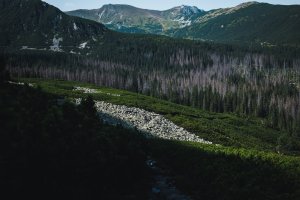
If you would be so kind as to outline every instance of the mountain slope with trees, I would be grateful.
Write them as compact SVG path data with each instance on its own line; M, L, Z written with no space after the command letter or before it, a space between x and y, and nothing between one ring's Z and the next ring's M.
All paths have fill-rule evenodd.
M189 26L196 18L205 14L205 11L200 10L196 7L186 6L182 5L168 10L162 11L150 10L137 8L129 5L115 4L109 4L105 5L98 9L88 10L77 10L66 12L68 15L80 17L96 21L102 23L107 27L113 30L121 32L131 33L160 34L166 34L166 33L182 27Z
M89 95L82 91L74 90L77 87L88 88L96 92L89 94L97 101L103 101L114 104L144 109L144 110L159 114L166 118L178 126L184 128L190 132L208 141L225 146L230 146L274 152L278 152L290 154L300 154L300 147L299 138L294 138L292 144L288 141L281 139L287 137L287 132L278 130L269 126L268 121L261 118L237 115L232 113L216 113L177 104L147 96L131 92L102 87L98 87L92 84L54 80L34 79L20 79L19 81L33 84L34 87L41 87L44 91L73 99L76 98L85 98ZM124 117L121 119L127 119L134 116ZM125 111L122 115L126 115L127 111L124 107Z
M20 0L1 0L0 5L0 46L15 49L33 49L59 51L78 51L84 48L88 45L92 45L98 40L100 40L107 31L107 28L98 23L74 17L70 17L66 15L58 9L46 3L39 0L30 0L26 1Z
M250 147L244 148L219 146L196 143L171 141L152 139L146 140L134 132L115 127L111 127L98 122L92 100L88 95L71 89L75 86L87 84L73 82L34 80L26 80L33 83L34 88L9 84L0 82L0 117L6 120L0 135L1 146L0 159L2 163L0 173L1 177L0 184L11 197L24 197L52 199L58 197L81 199L92 199L96 198L115 199L148 199L148 191L150 191L151 175L147 172L146 163L146 156L151 156L165 171L168 176L173 178L176 186L194 199L247 199L251 200L264 199L298 199L300 194L299 172L299 158L270 152L256 150ZM108 93L98 94L92 96L110 101L116 101L117 97L110 94L121 94L119 101L127 104L151 107L162 112L176 111L182 107L150 97L142 96L136 99L137 94L106 88L101 88ZM86 99L77 107L68 101L75 96ZM216 117L227 116L201 112L204 117ZM228 120L234 120L243 121L243 119L227 115ZM191 112L189 107L183 115ZM246 126L255 126L250 122Z
M161 197L160 191L152 185L155 179L148 167L158 166L174 186L194 199L221 200L247 199L300 200L300 134L300 68L299 51L297 47L261 45L248 47L178 39L161 36L119 33L108 29L96 22L69 16L42 1L34 0L0 0L0 115L1 121L0 144L0 185L2 196L8 196L12 198L51 199L148 199L149 192ZM213 141L214 145L145 138L135 130L128 130L103 124L95 111L93 99L126 106L137 107L160 114L177 125L202 138ZM104 92L90 95L73 89L77 86L90 87ZM81 105L73 105L74 98L84 99ZM17 84L18 80L29 84Z
M225 43L234 43L236 44L245 43L245 45L257 44L266 45L276 45L280 44L293 45L300 45L300 15L299 17L300 9L300 5L293 5L289 6L279 5L274 5L263 3L249 3L240 5L238 8L225 9L221 9L210 11L206 15L199 18L197 20L193 25L177 31L174 35L178 37L209 40Z
M22 40L17 44L12 44L6 48L1 48L1 59L5 62L5 67L14 77L35 77L74 80L93 83L99 85L129 90L186 105L214 112L225 113L235 113L242 116L254 116L266 119L269 127L286 131L285 136L281 138L282 142L288 145L289 150L295 149L295 142L299 136L299 125L300 115L299 104L300 72L299 49L285 46L269 47L251 47L251 48L187 40L179 40L161 36L134 34L125 34L103 29L103 25L87 20L67 16L54 7L48 6L56 12L42 23L34 25L37 30L46 30L42 24L54 21L60 14L69 21L67 26L72 33L78 34L74 25L74 20L80 20L84 27L94 27L102 34L93 40L93 33L79 34L79 41L89 41L71 50L62 43L58 46L63 52L53 52L49 46L47 50L19 49L28 44L23 30L11 29L17 32L9 36L16 42L19 35ZM35 4L41 14L45 15L43 2L34 0L24 1L12 0L1 4L1 14L17 12L20 6L29 8ZM23 12L24 16L19 20L27 26L32 25L31 21L26 19L31 17L31 12ZM8 24L4 21L8 20L2 20L1 30L5 30L9 33ZM43 45L45 41L41 39L36 41L35 45ZM60 24L57 28L59 33L63 31L65 27ZM37 15L32 15L32 19L39 19ZM71 38L70 34L62 37ZM17 19L12 17L15 24Z
M300 45L300 15L300 5L294 5L288 6L254 2L247 2L231 8L224 8L207 11L202 11L195 7L183 6L164 11L145 10L126 5L104 5L102 8L93 10L78 10L67 12L67 14L93 20L99 22L103 23L110 29L122 32L160 34L175 37L219 42L233 44L254 45L276 45L280 44L293 45Z

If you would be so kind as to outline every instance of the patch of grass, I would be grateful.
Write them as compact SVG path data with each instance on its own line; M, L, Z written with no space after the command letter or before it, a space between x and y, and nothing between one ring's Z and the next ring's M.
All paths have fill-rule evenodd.
M143 146L146 152L152 156L158 163L170 176L174 178L176 186L181 190L192 196L195 199L233 200L237 199L247 199L251 200L270 199L275 200L288 199L295 200L300 198L300 157L288 156L272 152L275 148L275 141L280 132L274 130L264 126L259 119L254 118L250 119L241 117L231 114L220 114L207 112L205 111L160 100L150 97L125 91L102 87L96 87L90 84L74 82L34 79L22 79L18 81L24 82L34 83L35 87L41 87L42 90L55 95L70 98L88 96L79 91L73 91L73 87L77 86L93 88L101 91L102 93L93 94L94 100L104 100L108 102L130 106L134 106L159 113L163 115L177 124L186 128L202 137L206 137L210 140L221 145L207 145L199 143L154 139L144 141ZM122 144L124 145L129 144L131 139ZM113 96L110 94L117 94L121 96Z
M34 79L20 79L21 82L33 83L46 91L63 97L74 98L86 97L87 95L80 91L73 91L74 86L86 87L100 90L102 93L91 94L95 100L101 100L115 104L138 107L143 109L161 114L176 124L183 127L188 130L205 139L221 145L248 148L269 151L275 151L276 149L278 137L283 133L266 126L261 119L238 116L234 114L220 113L214 113L186 106L175 104L170 102L139 94L121 90L103 87L98 87L92 84L69 81Z
M295 200L300 198L300 159L297 157L286 156L241 148L207 145L198 143L161 140L151 140L149 143L149 148L158 163L168 169L171 176L175 177L175 181L180 189L191 195L195 199L199 199L203 200L208 199L220 200L247 199L251 200L270 199L288 199Z

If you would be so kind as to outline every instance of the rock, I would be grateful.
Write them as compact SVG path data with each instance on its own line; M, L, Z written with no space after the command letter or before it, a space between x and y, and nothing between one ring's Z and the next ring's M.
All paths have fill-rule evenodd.
M138 108L133 107L129 107L122 105L116 105L102 101L96 101L95 105L100 117L105 123L113 125L120 125L126 128L136 129L137 130L144 134L147 138L156 137L164 139L199 142L206 144L212 144L212 142L204 140L196 135L189 132L183 128L178 126L169 120L165 118L161 115ZM82 98L75 99L75 104L80 104Z
M109 96L120 97L120 95L118 94L105 93L100 90L93 89L89 88L81 87L75 86L77 87L74 87L73 91L80 91L87 94L94 94L99 93L109 95Z
M8 81L9 84L18 85L24 85L26 84L22 82L18 82ZM28 86L33 87L34 85L32 83L28 83Z
M95 105L97 110L100 114L103 120L115 125L117 124L122 126L135 128L139 131L151 137L156 137L166 139L186 141L191 141L203 143L208 144L212 144L212 142L206 141L180 127L175 124L161 115L138 108L133 107L129 107L122 105L116 105L108 103L101 101L96 101Z
M99 93L96 89L92 89L83 87L74 87L73 91L82 91L84 93L88 94Z

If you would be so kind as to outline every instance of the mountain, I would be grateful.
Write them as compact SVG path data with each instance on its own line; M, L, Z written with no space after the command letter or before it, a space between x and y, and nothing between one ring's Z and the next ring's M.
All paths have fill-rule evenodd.
M142 9L138 8L128 5L123 5L117 4L115 5L109 4L105 5L99 9L89 10L78 10L67 12L67 14L93 20L105 24L109 28L122 32L138 33L164 34L167 32L176 29L185 27L190 25L198 17L203 15L206 13L204 11L199 9L196 7L182 5L165 11L161 11Z
M126 5L104 5L102 8L93 10L79 10L67 12L67 14L93 20L105 24L108 28L122 32L161 34L175 37L220 42L225 43L246 44L255 43L261 45L287 44L290 45L300 44L300 5L294 5L289 6L279 5L273 5L265 3L251 2L247 2L231 8L217 9L206 12L195 7L185 6L176 7L165 11L158 11L141 9Z
M37 0L0 0L0 76L11 82L0 80L0 117L3 122L0 137L0 185L10 195L31 196L37 193L41 197L50 194L62 197L65 191L66 198L85 199L95 199L90 196L95 192L100 199L148 199L137 194L147 195L147 191L155 192L160 197L166 190L157 189L156 185L168 185L169 177L160 176L160 171L174 177L174 182L179 189L194 199L213 199L217 200L232 199L299 199L300 183L299 159L300 145L300 80L300 52L290 47L251 48L197 41L177 39L163 36L139 34L126 34L109 30L100 23L67 15L55 8ZM158 116L163 115L168 120L188 131L217 145L209 145L151 139L128 137L119 127L113 128L100 123L99 132L95 132L97 117L90 97L80 106L72 106L71 101L75 98L85 98L90 95L98 101L102 101L113 104L108 109L116 105L139 108L151 113L155 120L151 120L146 114L140 117L142 121L149 121L147 127L160 131L161 127L156 124L170 124ZM141 175L148 172L146 164L151 168L156 169L149 181L158 183L144 190L148 181ZM139 121L132 112L123 106L122 115L126 114L129 120ZM41 78L38 84L32 79L27 79L28 86L21 79L10 80L15 78L30 77ZM60 80L81 81L86 83L70 82L65 84ZM174 197L174 188L170 186L170 198ZM188 9L183 9L186 16L193 13ZM111 88L132 90L135 94ZM156 167L156 159L158 164L165 167L161 170ZM56 79L54 82L40 81L44 79ZM246 9L256 4L251 4L237 10ZM86 88L81 92L77 90L79 86ZM231 15L220 11L220 16ZM108 198L102 197L103 193L108 193ZM87 81L96 85L86 85ZM35 92L30 86L37 87ZM173 133L167 126L166 130ZM108 114L107 118L114 118Z
M29 50L47 51L62 52L75 54L88 55L92 54L110 60L114 57L114 61L120 60L128 62L131 56L134 62L140 59L150 59L149 55L152 55L158 48L162 49L156 59L161 61L161 55L166 55L166 51L171 43L181 47L190 48L191 41L175 40L165 37L149 35L144 35L126 34L113 31L107 28L102 24L94 21L68 15L56 8L40 0L0 0L0 42L1 50L5 49L12 50ZM168 11L173 13L172 16L177 19L181 12L190 15L199 10L195 8L188 9L184 7ZM142 46L148 51L147 53L136 49ZM128 10L128 13L133 13L132 11ZM149 11L153 15L156 13ZM133 54L133 50L138 55Z
M1 40L0 57L0 69L5 68L13 77L35 77L74 80L89 82L104 86L129 90L169 100L181 104L190 105L215 112L235 112L242 115L247 114L272 119L269 126L293 132L298 132L300 116L299 111L299 70L293 70L300 68L299 49L295 48L278 46L270 48L264 47L255 47L251 48L197 41L178 39L162 36L147 34L130 34L117 32L109 30L99 23L90 20L69 16L42 1L34 0L23 1L19 0L3 0L1 4L1 11L0 36ZM58 51L63 53L54 53L50 51Z
M198 18L191 26L183 28L175 32L174 36L179 37L199 39L230 43L245 43L278 44L300 44L300 6L298 5L287 6L279 5L273 5L265 3L249 2L250 3L245 3L233 8L219 9L210 11L205 15Z
M98 23L76 17L72 17L65 14L58 9L39 0L0 0L0 46L21 47L24 49L37 49L42 50L63 51L67 48L70 50L80 50L91 45L102 38L106 33L108 31L106 27Z

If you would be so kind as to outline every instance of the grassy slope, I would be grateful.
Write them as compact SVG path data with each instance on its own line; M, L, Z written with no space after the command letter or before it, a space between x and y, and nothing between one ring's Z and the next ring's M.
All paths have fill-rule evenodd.
M261 120L255 119L247 119L236 116L232 114L221 114L211 113L204 111L159 100L154 98L136 94L125 91L106 88L101 88L88 84L73 82L33 79L23 79L19 81L29 82L42 87L45 91L68 97L81 97L86 96L79 92L72 91L73 86L82 86L100 89L98 90L104 93L93 95L96 100L103 100L117 104L121 104L140 107L152 111L163 114L177 124L193 130L197 134L205 138L224 145L220 146L208 145L198 143L160 140L158 139L148 140L147 150L159 163L174 179L177 187L190 195L195 199L213 199L218 200L231 199L299 199L300 195L300 158L291 156L282 155L272 152L261 151L274 149L276 138L279 133L262 125ZM107 93L120 95L120 97L108 95ZM241 146L246 148L237 148L237 146ZM226 137L229 140L221 140Z
M261 200L269 199L276 200L295 200L300 198L300 161L299 157L293 157L278 155L271 153L246 149L199 144L199 143L155 140L150 142L149 148L150 148L154 158L162 165L169 170L170 175L174 177L178 187L192 196L196 200L210 199L219 200L238 200L242 199Z
M108 88L99 87L89 84L75 82L57 81L33 79L20 80L40 85L46 91L64 96L75 97L81 97L85 95L80 92L72 92L73 86L83 86L92 88L96 88L103 92L99 94L93 94L94 100L104 100L116 104L138 107L161 114L165 116L176 124L183 127L205 139L221 145L258 149L257 150L275 151L276 147L277 139L280 133L279 131L266 127L261 119L253 119L240 117L233 114L223 114L213 113L193 108L172 103L147 96L125 91ZM121 97L108 95L105 93L115 94L119 94Z
M266 42L274 44L278 44L299 45L300 40L299 33L299 25L300 21L298 15L300 7L297 5L288 6L276 5L272 5L263 3L261 4L254 4L252 5L229 14L223 14L208 21L203 23L196 23L193 25L180 30L175 34L178 36L186 36L184 37L212 40L227 43L233 43L237 44L242 43L248 44Z

